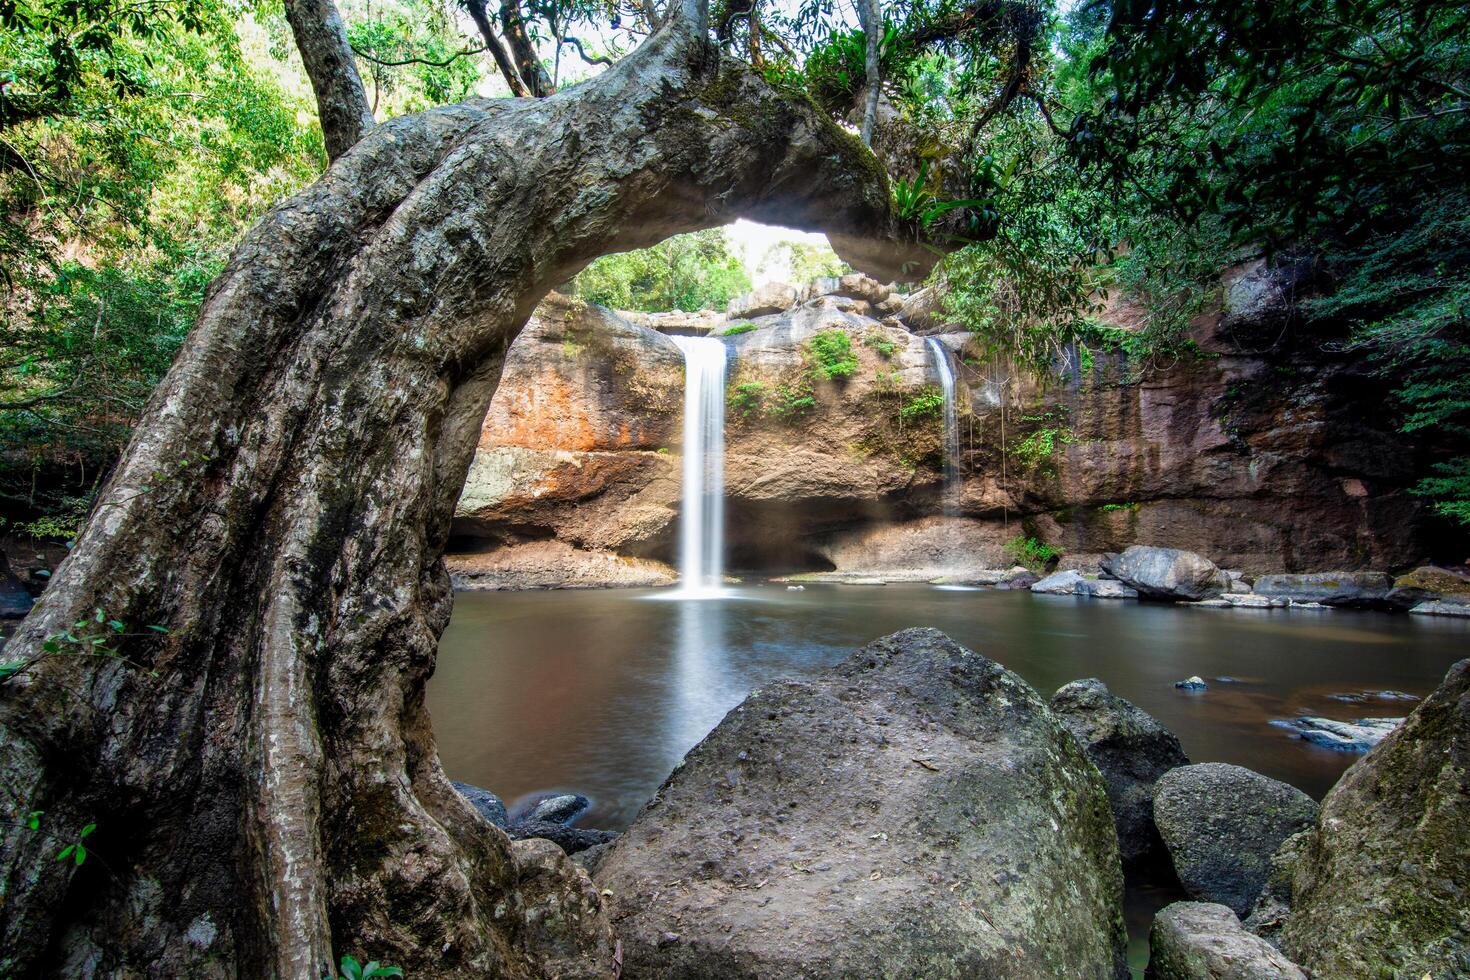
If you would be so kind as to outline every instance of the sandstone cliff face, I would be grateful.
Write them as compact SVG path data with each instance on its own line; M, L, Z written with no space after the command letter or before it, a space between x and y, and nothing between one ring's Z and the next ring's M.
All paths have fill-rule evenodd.
M1120 550L1135 542L1198 551L1227 567L1253 572L1409 566L1427 554L1425 507L1404 489L1412 480L1412 450L1372 409L1382 399L1348 356L1332 355L1310 337L1294 341L1280 272L1247 265L1226 277L1221 308L1194 324L1200 354L1169 364L1135 365L1121 352L1073 350L1048 382L976 353L968 334L947 332L924 295L901 299L861 276L821 282L773 313L771 298L760 293L719 321L712 315L626 317L554 295L542 307L510 350L458 513L455 570L462 583L492 587L669 582L678 523L683 374L681 353L662 331L719 335L729 348L726 466L729 563L734 570L830 570L852 574L964 575L1014 564L1004 543L1026 533L1077 556ZM942 427L934 356L904 317L944 343L956 373L963 477L956 513L943 513ZM844 379L819 378L812 340L831 330L846 334L855 365ZM1118 305L1110 319L1126 327L1140 311ZM554 551L554 570L528 571Z

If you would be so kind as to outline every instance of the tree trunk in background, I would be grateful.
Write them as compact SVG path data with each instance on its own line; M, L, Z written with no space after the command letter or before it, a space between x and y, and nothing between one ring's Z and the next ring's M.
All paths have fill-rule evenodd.
M376 124L339 13L332 0L285 0L285 11L317 100L319 117L329 161L334 161L359 141Z
M861 26L865 35L865 94L864 109L860 131L864 145L871 147L873 143L878 107L881 91L880 48L885 34L885 25L880 0L858 0L857 4Z
M485 0L462 0L462 4L472 18L497 65L512 94L519 97L527 97L531 94L521 79L494 30L488 17Z
M522 13L517 0L501 0L501 18L502 28L521 76L533 96L542 97L552 94L555 88L536 54L534 46L527 33Z
M614 945L596 893L585 876L545 841L512 844L453 791L439 763L423 695L453 600L441 553L504 352L542 296L597 256L743 217L830 232L840 254L881 276L911 278L933 255L897 245L886 180L869 153L801 99L784 96L738 65L722 64L704 38L703 11L688 6L637 52L597 79L545 100L472 101L393 120L371 131L313 186L277 206L244 240L219 279L72 553L7 649L7 657L39 656L44 642L100 609L138 634L117 643L122 659L51 655L0 687L1 796L10 815L44 810L40 832L8 829L0 840L0 974L318 978L345 953L404 966L411 977L611 976ZM80 868L55 856L89 822L91 857Z

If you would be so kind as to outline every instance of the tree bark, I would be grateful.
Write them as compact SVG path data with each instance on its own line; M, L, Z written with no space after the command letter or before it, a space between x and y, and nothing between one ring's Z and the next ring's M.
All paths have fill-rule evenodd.
M495 33L487 14L485 0L462 0L463 5L478 28L512 94L518 97L529 97L531 93L519 76L514 66Z
M881 88L880 54L885 27L880 0L857 0L860 21L865 37L865 95L864 110L860 131L863 144L872 148Z
M591 881L545 841L512 844L452 790L439 763L423 695L453 600L441 552L505 350L542 296L596 257L742 217L829 232L840 254L881 276L910 278L933 254L898 242L886 179L868 151L801 99L783 95L706 44L703 9L691 1L635 53L593 81L543 100L470 101L389 121L369 133L313 186L280 204L244 239L218 281L73 551L5 651L7 658L40 659L0 687L0 799L15 818L43 810L39 832L10 826L0 839L0 974L319 978L345 953L403 966L411 977L611 977L615 944ZM45 652L46 639L72 632L85 647L97 611L128 626L112 658ZM55 858L91 822L85 865Z
M363 135L374 127L375 119L346 36L345 28L333 0L285 0L285 11L317 100L319 117L329 161L334 161L359 141Z
M532 94L537 97L544 97L555 92L555 88L536 54L535 49L528 35L518 0L501 0L500 10L502 28L523 81Z

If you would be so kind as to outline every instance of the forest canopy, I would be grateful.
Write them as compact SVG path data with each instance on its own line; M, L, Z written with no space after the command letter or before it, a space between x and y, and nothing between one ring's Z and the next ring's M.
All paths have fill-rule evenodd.
M1117 345L1096 314L1111 294L1126 291L1151 313L1142 332L1126 339L1134 353L1188 353L1187 323L1214 299L1221 269L1248 257L1310 259L1319 287L1302 306L1298 332L1361 358L1393 389L1400 425L1428 445L1422 489L1448 518L1470 523L1470 247L1466 224L1470 121L1470 12L1462 3L1406 0L1120 0L1060 6L1018 0L763 4L726 0L712 10L712 44L865 137L887 169L897 212L916 232L955 249L935 273L950 316L991 346L1047 371L1067 344ZM313 97L290 33L288 2L20 0L0 7L0 335L0 485L9 513L64 537L117 454L238 236L275 202L316 178L328 163ZM393 0L341 5L345 29L375 120L472 97L545 96L613 65L656 28L664 13L655 1ZM750 284L717 231L595 261L576 281L585 299L634 309L719 307Z

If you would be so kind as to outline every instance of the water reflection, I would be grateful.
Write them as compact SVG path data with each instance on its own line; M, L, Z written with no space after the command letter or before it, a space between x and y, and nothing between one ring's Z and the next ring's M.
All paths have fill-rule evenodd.
M1401 715L1403 704L1344 704L1330 699L1332 693L1390 689L1426 694L1470 645L1470 623L1360 612L1216 611L989 591L959 592L922 587L810 587L803 593L777 587L739 587L723 600L649 602L652 592L461 593L443 643L428 698L442 757L450 776L488 787L509 799L536 789L574 788L595 798L586 824L616 829L627 824L687 750L751 689L778 677L809 676L873 638L913 624L938 626L959 641L1015 669L1044 694L1073 679L1094 675L1177 731L1194 760L1243 763L1320 796L1355 757L1308 745L1269 725L1271 719L1307 713L1343 718ZM1192 698L1173 690L1172 681L1191 675L1234 678Z

